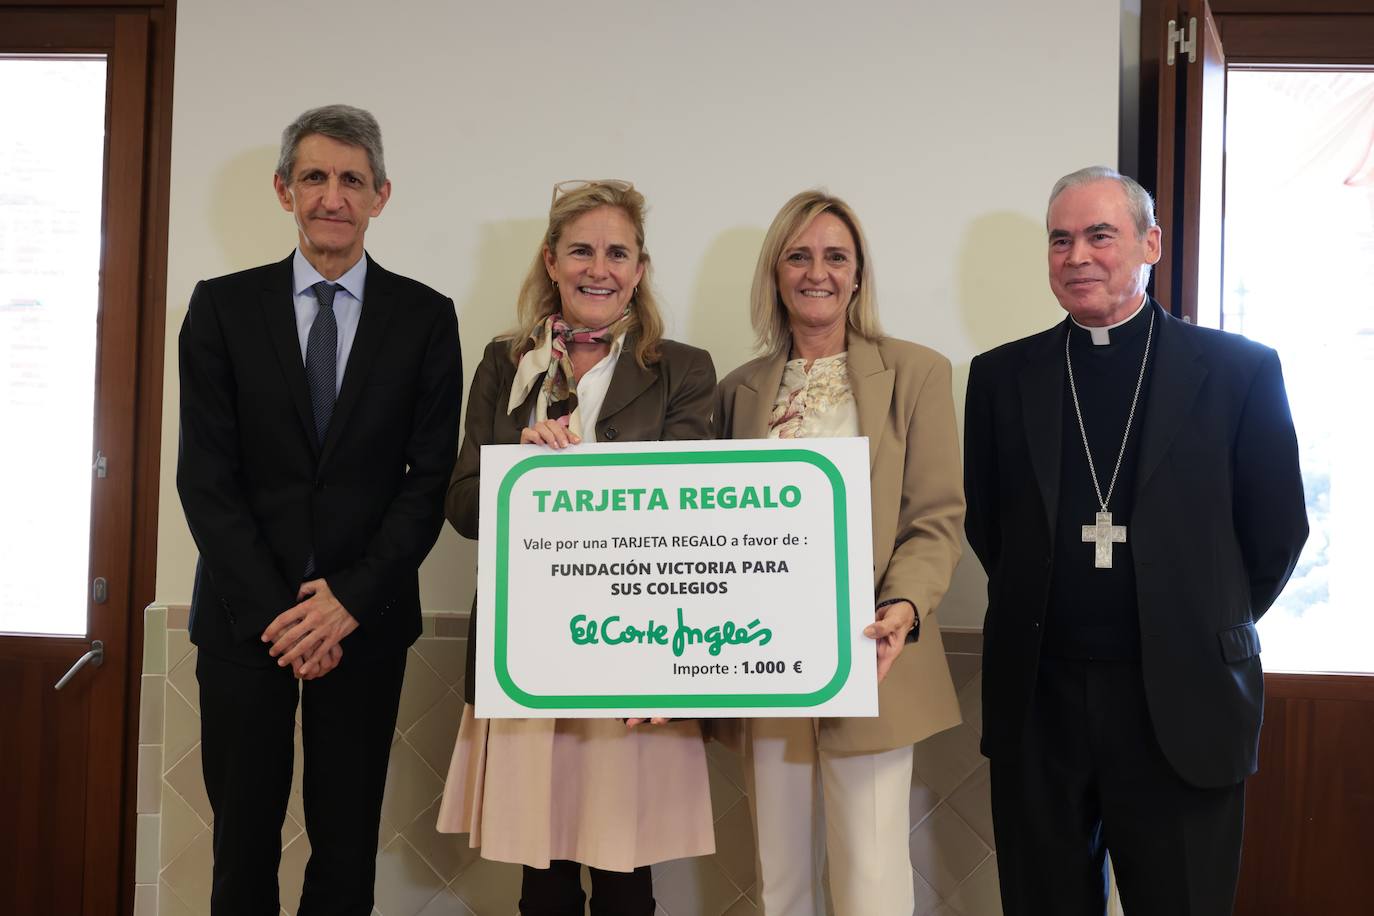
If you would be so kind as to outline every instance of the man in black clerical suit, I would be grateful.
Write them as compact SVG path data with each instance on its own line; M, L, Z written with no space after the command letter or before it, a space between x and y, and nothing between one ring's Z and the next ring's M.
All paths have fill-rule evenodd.
M1126 910L1132 916L1215 916L1232 910L1240 859L1244 779L1255 771L1264 688L1255 622L1275 600L1292 571L1308 532L1296 441L1276 352L1235 335L1199 328L1169 316L1145 292L1149 269L1160 257L1161 236L1147 191L1111 169L1089 168L1064 177L1052 191L1047 218L1050 286L1069 317L1048 331L997 348L973 360L965 405L967 536L989 577L983 673L983 752L990 757L993 814L1003 906L1009 916L1100 916L1106 909L1105 855L1109 852Z
M285 130L274 184L279 201L298 226L298 249L283 261L197 284L180 335L180 447L176 482L199 553L189 631L198 651L203 775L214 814L211 910L217 916L277 915L280 837L292 779L294 722L300 701L304 815L311 851L297 914L370 914L381 804L407 649L421 631L417 570L441 530L443 496L455 457L461 396L461 357L453 303L435 291L384 269L364 253L365 229L390 198L378 124L368 112L339 104L306 112Z

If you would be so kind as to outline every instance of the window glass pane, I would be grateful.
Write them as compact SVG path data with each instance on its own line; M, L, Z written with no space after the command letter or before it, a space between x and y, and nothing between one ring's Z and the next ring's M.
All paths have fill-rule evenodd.
M93 447L92 437L97 343L105 114L105 62L104 58L0 57L0 284L0 427L5 439L0 458L0 632L76 634L86 633Z
M1259 624L1266 670L1374 672L1374 474L1374 424L1369 400L1374 384L1374 72L1232 71L1228 75L1224 327L1275 347L1280 352L1298 435L1311 534L1288 588Z

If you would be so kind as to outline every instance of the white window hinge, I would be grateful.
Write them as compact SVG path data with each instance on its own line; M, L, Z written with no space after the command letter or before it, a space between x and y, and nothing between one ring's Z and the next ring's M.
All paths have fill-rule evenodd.
M1177 20L1169 20L1167 32L1167 46L1166 57L1168 66L1174 66L1177 55L1187 54L1188 63L1196 62L1196 41L1197 17L1191 17L1188 21L1188 29L1186 37L1183 31L1177 28Z

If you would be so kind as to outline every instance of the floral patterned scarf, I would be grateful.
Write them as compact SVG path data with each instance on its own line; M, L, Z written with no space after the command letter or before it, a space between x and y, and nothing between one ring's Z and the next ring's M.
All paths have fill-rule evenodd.
M519 360L506 410L513 412L525 401L533 387L542 378L535 406L535 420L568 418L567 425L574 434L582 436L572 361L567 348L573 343L604 343L613 341L624 333L630 319L628 308L619 318L605 327L593 329L571 327L559 313L552 314L530 334L533 345Z

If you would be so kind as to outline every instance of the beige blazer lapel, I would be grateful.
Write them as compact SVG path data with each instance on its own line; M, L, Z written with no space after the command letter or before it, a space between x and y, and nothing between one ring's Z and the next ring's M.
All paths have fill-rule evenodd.
M848 371L858 414L860 434L867 437L870 454L870 471L876 463L884 419L888 414L895 383L895 371L885 366L877 346L872 342L855 333L848 336Z
M733 438L767 438L769 433L769 422L788 356L784 352L760 362L756 369L740 386L735 396L733 429L729 431Z

